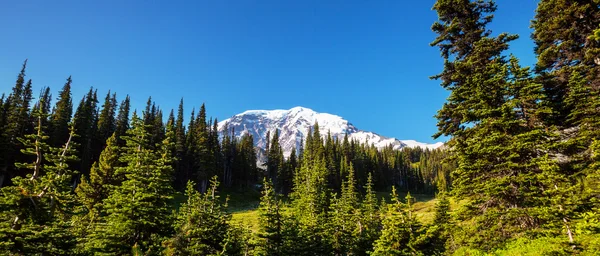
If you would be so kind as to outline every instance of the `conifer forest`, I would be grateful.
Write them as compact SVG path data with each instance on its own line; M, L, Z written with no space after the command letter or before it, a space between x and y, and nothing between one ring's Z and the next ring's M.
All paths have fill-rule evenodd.
M66 78L64 85L53 88L38 85L28 78L27 60L15 65L16 83L2 86L0 102L0 255L455 255L600 255L600 0L540 0L531 24L531 36L497 32L490 29L498 3L492 0L437 0L433 7L439 18L430 26L435 35L431 43L443 60L443 71L432 76L450 95L436 115L438 132L432 136L449 138L445 145L436 149L377 147L348 138L339 139L320 132L319 123L314 123L298 149L287 155L283 152L278 129L265 134L268 144L260 155L251 133L237 138L231 129L218 130L218 120L210 116L210 107L181 100L177 109L162 109L150 96L144 109L134 109L130 99L149 97L142 92L135 95L120 95L117 89L102 92L92 87L81 99L73 97L72 89L79 86L76 76ZM533 67L522 66L508 45L520 36L533 38L536 61Z

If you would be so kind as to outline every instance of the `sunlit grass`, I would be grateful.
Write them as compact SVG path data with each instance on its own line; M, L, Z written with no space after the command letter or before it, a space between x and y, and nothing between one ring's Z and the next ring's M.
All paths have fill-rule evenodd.
M249 193L245 192L243 193L237 192L231 194L228 208L232 215L231 223L233 224L247 226L254 232L258 231L259 223L258 209L260 194L256 192ZM435 215L435 206L438 201L433 195L421 194L411 194L415 201L413 204L413 208L415 216L418 220L424 224L429 224L432 222ZM386 199L389 203L389 193L385 192L378 192L377 195L380 201ZM451 198L451 209L456 209L459 205L456 201ZM399 198L404 199L407 193L399 193Z

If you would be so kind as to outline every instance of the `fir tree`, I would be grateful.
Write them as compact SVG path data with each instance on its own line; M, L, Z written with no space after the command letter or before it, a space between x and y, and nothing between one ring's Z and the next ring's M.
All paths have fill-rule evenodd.
M117 104L116 95L114 92L111 96L111 92L109 91L106 96L97 120L97 131L95 141L95 154L99 154L104 148L107 139L111 137L115 131L116 127L116 123L115 116Z
M127 166L117 169L117 175L124 175L125 179L103 202L103 207L106 215L100 222L95 225L95 229L88 242L87 247L92 253L117 254L127 254L134 248L146 254L159 253L161 243L170 233L171 221L169 212L171 207L169 202L173 197L171 183L172 169L170 165L172 158L168 150L172 141L173 134L169 134L161 145L150 145L150 135L142 121L134 113L131 123L131 128L125 138L127 145L124 149L120 159ZM160 148L155 152L154 147Z
M57 102L52 112L50 119L50 145L57 146L65 141L68 136L69 132L69 123L71 119L73 111L73 105L71 95L71 86L72 80L70 76L67 79L67 81L59 93L59 97L57 98Z
M14 166L14 162L21 159L19 153L22 148L22 144L16 139L24 136L27 132L28 128L27 124L29 119L29 109L32 96L31 80L25 83L25 73L27 61L26 59L16 81L15 85L12 89L12 93L8 96L4 103L5 119L4 127L2 127L0 153L3 157L3 162L0 167L0 182L7 184L14 176L21 175Z
M358 215L357 226L353 233L356 240L356 245L353 249L353 253L356 255L367 255L367 253L373 251L373 246L375 242L379 237L381 232L380 231L381 221L379 217L378 201L373 188L372 176L370 172L367 178L367 182L365 186L365 194L359 209L360 211Z
M73 144L74 129L72 128L69 137L61 149L50 147L47 143L48 136L44 134L43 120L47 119L48 114L38 107L33 114L36 119L36 124L33 133L18 139L24 146L22 153L27 156L28 161L23 163L15 163L18 168L28 169L32 172L25 177L16 177L12 180L14 185L2 188L3 197L0 201L1 216L0 237L2 241L0 250L15 255L39 254L62 255L69 254L74 246L74 239L69 233L69 212L73 206L74 198L71 191L70 183L73 172L68 166L68 162L76 160L73 149ZM43 107L43 101L38 104Z
M493 1L453 1L439 0L434 7L441 19L432 26L438 36L432 44L439 47L446 61L444 71L436 77L441 80L443 87L451 91L448 101L437 114L439 132L434 136L447 135L452 136L450 143L459 168L453 173L453 187L456 194L470 199L471 205L470 211L464 211L464 218L472 220L464 232L479 236L464 236L465 243L474 243L486 249L496 246L515 236L537 228L545 217L537 214L549 204L545 198L537 197L552 183L542 173L556 164L545 156L551 134L545 129L539 117L549 112L542 104L544 99L541 85L533 82L527 68L521 68L514 56L508 59L501 54L508 48L509 42L517 38L513 35L501 34L493 38L485 27L492 19L491 13L497 8Z
M381 237L376 241L372 255L417 255L421 253L412 246L416 236L419 225L412 215L411 208L411 202L412 198L409 193L406 198L407 203L405 204L399 200L395 187L392 187L391 200L393 201L388 205L382 222L383 226Z
M120 184L124 177L116 173L116 169L120 166L119 161L119 148L117 145L117 141L116 134L113 134L106 142L106 146L100 155L98 162L94 163L91 169L89 178L82 176L81 181L75 191L79 197L79 201L84 205L87 211L88 218L87 220L91 223L95 222L102 212L102 203L110 194L113 189Z
M568 84L573 72L576 71L588 81L587 86L596 90L600 90L600 61L597 57L600 53L600 42L590 38L600 22L600 7L595 0L571 1L544 0L539 2L532 26L534 30L532 37L536 45L535 50L537 57L536 69L553 112L546 120L549 123L567 128L573 124L567 121L567 116L572 110L571 106L563 104L571 92L570 86Z
M263 188L261 200L259 208L259 214L260 230L258 236L260 240L257 255L284 255L284 218L281 207L281 202L278 198L271 182L266 178L263 179Z
M334 202L331 207L329 235L331 236L333 249L336 255L348 255L356 248L356 240L354 236L354 232L358 228L356 224L358 219L358 216L356 210L358 207L358 194L356 190L356 186L354 176L354 170L351 164L347 167L342 165L342 168L346 168L347 178L343 181L341 189L341 194L340 198L334 198Z
M186 144L186 131L184 125L184 111L183 98L182 98L179 105L175 122L175 155L176 159L175 172L175 181L176 187L182 190L187 182L187 176L185 173L185 167L184 160L185 162Z
M269 144L269 151L267 152L266 175L274 184L276 191L281 192L282 189L279 178L279 175L282 170L280 170L281 164L283 160L282 149L279 143L279 131L276 129Z
M88 174L92 164L95 160L94 153L94 137L97 131L97 102L98 104L96 91L91 87L87 94L82 98L74 115L75 125L77 134L76 141L79 145L78 152L80 156L80 162L76 167L80 174Z
M130 102L130 98L128 94L125 99L121 102L116 120L115 129L115 135L119 146L124 146L125 142L123 138L122 137L126 135L126 133L129 128L129 122Z
M211 188L205 193L201 194L195 189L196 185L192 182L188 182L186 191L187 201L179 210L175 224L175 236L165 243L167 255L228 255L227 252L228 247L226 243L228 234L230 215L225 212L226 205L221 204L217 193L218 183L216 176L211 179Z

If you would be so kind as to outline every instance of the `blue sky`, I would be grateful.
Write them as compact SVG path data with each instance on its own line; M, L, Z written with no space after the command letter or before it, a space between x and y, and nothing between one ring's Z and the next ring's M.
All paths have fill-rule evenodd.
M73 77L75 103L93 85L102 99L109 90L116 91L120 101L127 94L131 95L134 107L142 109L149 95L167 112L178 105L180 97L184 97L187 118L191 108L206 103L208 114L221 120L249 109L287 109L298 105L342 116L361 129L373 131L385 136L431 142L436 129L434 116L449 94L428 76L438 74L443 63L438 50L428 45L436 37L429 29L438 16L431 9L435 1L300 0L126 1L6 1L0 4L0 53L0 92L9 92L24 59L29 59L27 74L33 81L35 93L43 86L50 86L55 97L69 75ZM535 60L529 26L537 4L537 0L502 0L491 28L495 34L505 32L520 34L521 38L512 44L510 52L521 58L523 65L532 65Z

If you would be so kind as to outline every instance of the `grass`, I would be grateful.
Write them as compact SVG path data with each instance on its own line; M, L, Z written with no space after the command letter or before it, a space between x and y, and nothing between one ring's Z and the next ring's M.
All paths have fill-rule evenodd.
M225 191L221 193L223 196L227 195L229 200L228 203L228 211L232 213L232 217L231 222L232 224L244 226L249 228L254 232L258 232L259 222L259 218L257 209L259 205L261 195L259 191L251 189L247 190L241 191Z
M222 195L228 194L230 199L228 208L232 215L231 223L235 224L245 226L250 228L254 233L258 230L259 222L259 218L257 209L260 201L260 193L257 191L250 191L238 192L234 191L232 192L223 192ZM423 194L410 194L416 200L413 205L416 218L424 224L428 224L432 222L435 214L435 206L438 200L433 195ZM377 196L380 200L384 199L389 202L389 192L377 192ZM458 207L459 203L451 199L451 209L454 209ZM403 199L406 195L406 193L399 192L399 197Z

